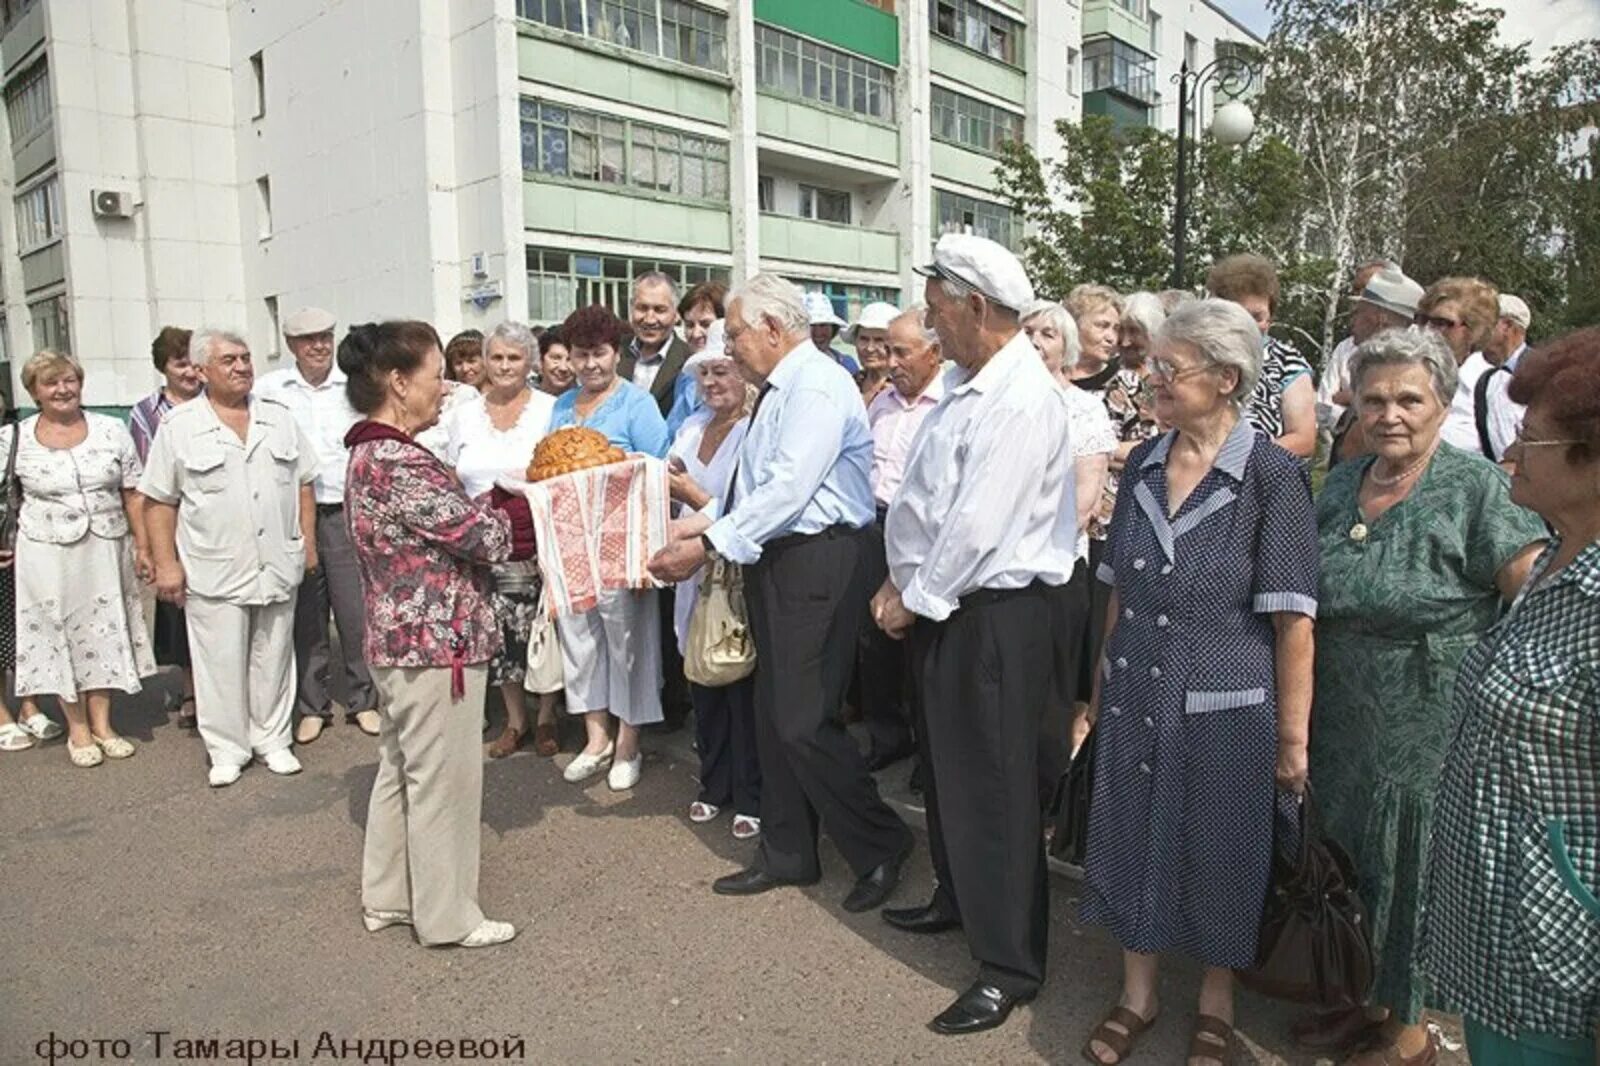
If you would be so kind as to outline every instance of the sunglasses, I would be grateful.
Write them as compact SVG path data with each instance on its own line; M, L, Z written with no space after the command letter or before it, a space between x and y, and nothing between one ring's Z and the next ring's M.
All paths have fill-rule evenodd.
M1448 330L1464 326L1463 321L1418 312L1414 317L1414 324L1442 331Z

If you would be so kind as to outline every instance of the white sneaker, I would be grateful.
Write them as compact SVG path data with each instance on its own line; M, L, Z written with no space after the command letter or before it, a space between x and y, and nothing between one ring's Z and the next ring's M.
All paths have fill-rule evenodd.
M302 765L289 749L285 748L266 754L262 758L268 770L278 775L291 775L301 772Z
M632 789L640 780L642 769L642 753L629 760L615 760L608 774L608 787L614 791L624 791Z
M395 925L411 926L413 922L411 914L406 911L392 911L363 909L363 923L366 930L370 933L374 933Z
M511 923L496 921L485 918L467 937L457 943L459 947L476 948L492 946L508 942L516 936L516 929Z
M238 781L242 773L242 767L230 764L215 764L208 771L208 782L210 787L217 788L230 786Z
M611 761L614 750L614 744L609 742L599 754L579 753L567 766L563 772L564 780L570 783L577 783L592 777Z

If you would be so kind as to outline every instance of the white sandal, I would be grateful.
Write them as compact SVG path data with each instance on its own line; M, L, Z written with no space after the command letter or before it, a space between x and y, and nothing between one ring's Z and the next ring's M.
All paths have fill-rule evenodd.
M745 815L736 815L732 822L731 833L734 838L740 840L747 840L755 838L761 834L761 822L759 818Z
M695 801L690 804L688 816L691 822L701 824L709 822L717 818L720 812L720 807L699 801Z
M94 743L84 747L75 747L69 739L66 746L70 761L74 766L82 768L92 768L101 765L104 760L104 755L99 745Z
M64 731L63 727L51 719L40 710L34 714L18 720L18 726L38 741L49 741L62 735Z
M7 723L0 726L0 752L13 752L26 750L34 746L35 741L29 734L16 723Z

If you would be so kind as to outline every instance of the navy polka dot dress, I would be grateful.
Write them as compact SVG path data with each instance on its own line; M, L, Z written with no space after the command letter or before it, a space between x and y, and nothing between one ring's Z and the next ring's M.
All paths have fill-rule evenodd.
M1135 449L1125 468L1099 579L1115 586L1119 614L1105 653L1081 918L1107 927L1127 950L1148 953L1179 951L1212 966L1251 968L1268 881L1273 835L1277 741L1274 612L1316 613L1319 556L1316 519L1307 477L1297 460L1242 420L1221 448L1213 466L1169 521L1165 463L1175 432Z

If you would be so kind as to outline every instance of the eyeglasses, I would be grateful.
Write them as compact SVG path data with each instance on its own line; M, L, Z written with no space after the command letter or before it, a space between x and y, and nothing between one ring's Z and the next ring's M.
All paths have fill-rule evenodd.
M1520 429L1509 445L1520 449L1553 446L1572 446L1585 444L1589 442L1572 439L1545 439L1531 440L1525 439Z
M1417 312L1414 317L1414 324L1442 331L1456 328L1466 325L1463 321Z
M1215 369L1214 364L1206 364L1185 368L1180 368L1169 362L1159 359L1153 359L1148 362L1148 376L1152 378L1158 378L1169 383L1174 383L1187 377Z

